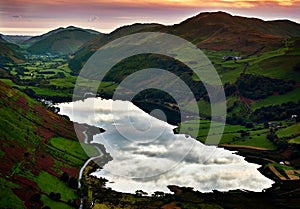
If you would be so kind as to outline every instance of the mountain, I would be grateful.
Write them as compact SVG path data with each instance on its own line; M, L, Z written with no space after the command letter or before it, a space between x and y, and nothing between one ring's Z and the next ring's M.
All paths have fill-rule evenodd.
M81 67L90 56L98 49L102 46L111 41L115 39L119 38L123 36L140 32L152 31L156 31L161 29L165 27L165 26L158 24L143 24L137 23L135 24L121 27L109 34L99 34L96 38L91 40L91 41L85 43L75 54L75 58L71 60L70 65L69 65L71 69L77 70L81 69Z
M1 35L0 36L0 66L3 65L9 64L18 63L24 62L24 57L22 53L21 52L20 53L21 49L18 45L11 43L10 43L3 39Z
M74 57L69 66L74 70L79 70L86 61L96 49L108 42L122 36L134 33L150 31L157 32L163 32L177 35L190 41L196 45L201 49L216 50L218 51L223 50L234 51L246 56L262 51L272 50L284 45L284 40L290 37L300 37L300 25L296 23L287 20L265 21L255 18L250 18L235 16L222 12L214 12L210 13L201 13L178 24L171 26L166 26L154 24L135 24L117 29L117 30L105 36L101 35L84 45L76 52Z
M168 29L166 31L182 37L194 43L200 48L215 50L229 50L238 51L246 54L250 54L265 47L275 48L282 44L282 41L288 37L300 36L300 25L287 20L279 21L265 21L255 18L248 18L235 16L222 12L216 12L212 13L201 13L194 17L188 19L179 24L172 26Z
M75 133L73 123L66 118L62 117L47 109L40 103L32 99L22 92L7 85L0 81L0 148L0 157L1 161L0 168L1 172L0 179L1 184L0 197L0 208L41 208L48 205L52 208L70 208L70 205L75 204L74 200L78 198L76 191L78 173L80 168L88 158L78 141ZM52 201L55 197L51 192L55 194L58 202Z
M97 36L99 33L95 31L87 29L82 29L71 26L66 28L59 28L51 31L45 34L40 36L34 37L22 43L29 45L27 51L33 54L45 54L62 55L66 55L74 52L79 49L81 45Z
M61 27L56 29L55 29L48 32L44 34L38 36L34 36L27 40L23 41L23 44L30 46L35 43L49 36L61 31L65 30L65 28Z

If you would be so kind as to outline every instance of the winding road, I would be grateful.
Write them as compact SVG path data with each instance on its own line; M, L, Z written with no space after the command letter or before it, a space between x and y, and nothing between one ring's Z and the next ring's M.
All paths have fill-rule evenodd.
M83 172L85 168L91 161L101 157L105 154L103 152L99 147L95 146L94 146L97 150L99 153L99 155L94 157L89 158L81 168L79 173L78 182L78 189L82 188L81 187L81 183L80 183L82 176ZM89 144L88 141L88 136L86 132L88 131L86 130L82 132L84 136L84 142L85 144ZM80 205L79 209L83 209L83 199L81 196Z

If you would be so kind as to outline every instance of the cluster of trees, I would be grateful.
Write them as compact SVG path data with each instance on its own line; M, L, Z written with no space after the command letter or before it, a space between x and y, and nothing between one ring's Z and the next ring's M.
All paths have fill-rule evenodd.
M58 201L61 199L61 194L59 193L52 192L49 194L49 198L53 200Z
M169 103L176 104L176 102L174 98L172 96L165 92L157 89L146 89L146 90L139 92L133 99L133 101L137 101L135 102L142 101L147 101L148 99L153 101L162 103L165 102Z
M60 179L64 182L68 184L72 189L77 189L78 187L78 182L77 178L73 177L71 177L67 174L69 173L64 172L61 176L61 178Z
M59 72L54 75L49 77L48 79L54 79L61 78L65 78L66 77L64 73L63 72Z
M226 121L228 124L235 125L241 125L245 126L247 123L246 116L237 114L235 113L231 114L233 115L227 116Z
M111 81L119 83L125 78L129 75L143 69L152 68L163 69L175 74L182 80L187 84L192 91L196 99L199 100L205 95L208 94L202 82L200 81L196 81L192 79L193 71L189 67L182 63L176 60L166 56L154 54L144 54L142 55L138 55L127 58L123 60L117 64L108 72L103 80L106 81Z
M252 121L259 122L263 122L274 121L290 119L292 115L298 115L298 117L296 117L296 121L298 122L300 118L299 114L300 112L300 100L297 102L299 103L291 102L284 103L280 105L274 105L260 108L256 110L251 114L250 118Z
M56 73L53 71L37 71L38 74L41 74L52 75Z
M289 80L291 81L287 81L280 79L275 79L262 76L260 76L249 74L242 74L237 81L236 84L239 91L242 96L252 99L262 99L274 94L274 93L285 94L285 93L294 89L295 81Z
M23 76L24 76L25 72L29 72L27 69L21 66L17 66L16 69L17 74Z
M285 140L278 138L279 137L275 134L274 130L271 129L269 133L267 135L267 139L271 141L279 150L283 150L287 148L288 146L288 142Z
M279 121L291 119L292 115L297 115L296 119L295 117L296 122L300 122L300 100L297 102L289 102L283 103L280 105L273 105L264 107L257 109L253 112L248 112L252 114L247 113L243 114L239 114L233 113L227 116L226 122L233 125L237 125L237 124L245 126L251 128L251 123L253 126L253 122L260 123L265 123L267 129L268 125L267 122L272 121Z

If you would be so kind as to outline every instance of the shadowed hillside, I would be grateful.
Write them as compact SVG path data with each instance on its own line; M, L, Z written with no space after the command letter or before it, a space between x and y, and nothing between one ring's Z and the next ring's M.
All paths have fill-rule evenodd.
M24 56L19 51L21 50L20 47L12 43L10 43L4 40L0 34L0 66L7 64L19 63L24 61Z

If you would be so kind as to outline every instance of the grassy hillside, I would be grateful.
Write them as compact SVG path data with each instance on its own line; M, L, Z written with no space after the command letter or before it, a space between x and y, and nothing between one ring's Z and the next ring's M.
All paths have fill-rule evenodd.
M33 54L43 54L62 55L66 55L75 52L82 45L86 42L94 38L98 33L92 31L74 27L70 27L66 28L61 28L46 34L43 36L33 39L27 40L35 42L26 50Z
M41 208L48 205L52 208L71 208L78 204L77 185L77 180L78 172L80 168L88 158L78 142L74 132L73 123L66 119L52 112L23 93L1 82L0 83L0 146L1 147L0 156L1 161L0 168L1 172L0 177L0 208ZM63 179L61 178L64 171L68 177ZM60 198L54 197L53 193L59 193Z

